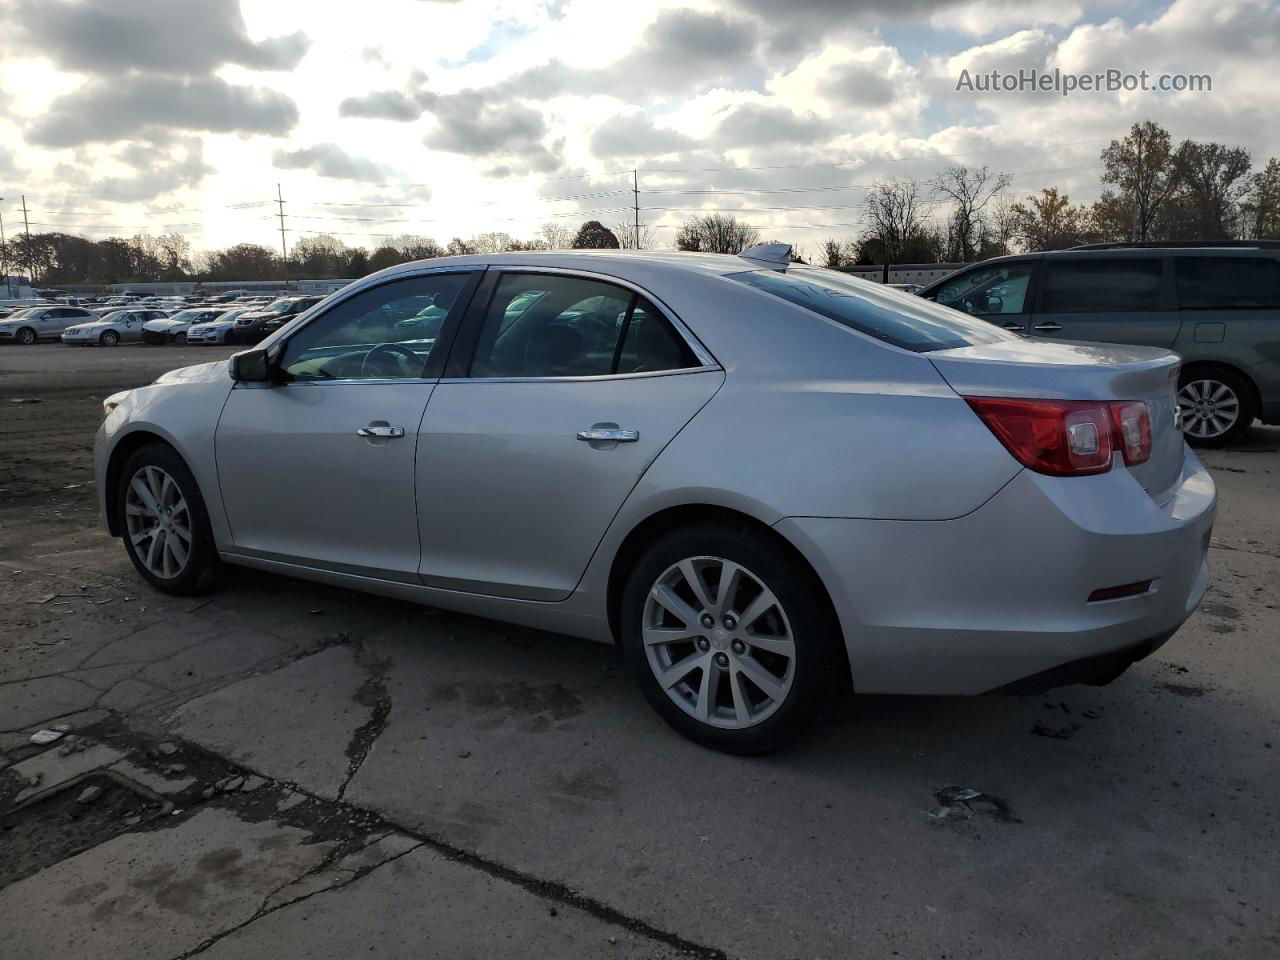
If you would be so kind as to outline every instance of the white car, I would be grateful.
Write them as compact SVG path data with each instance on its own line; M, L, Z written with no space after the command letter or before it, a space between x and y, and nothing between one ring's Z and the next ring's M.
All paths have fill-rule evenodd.
M152 309L113 310L101 318L69 327L63 333L61 339L64 344L90 346L94 345L115 346L123 342L141 342L143 326L148 322L166 318L164 311Z
M247 312L253 308L247 307L238 307L222 313L214 320L191 327L187 333L187 342L191 344L216 345L222 345L235 342L234 334L235 320L240 314Z
M67 326L95 319L95 315L80 307L55 306L34 307L17 311L0 322L0 343L17 343L31 346L41 340L58 340Z
M144 342L159 344L170 342L185 342L190 328L194 325L210 322L218 317L221 311L214 309L199 308L183 310L171 316L151 321L144 325L142 335Z

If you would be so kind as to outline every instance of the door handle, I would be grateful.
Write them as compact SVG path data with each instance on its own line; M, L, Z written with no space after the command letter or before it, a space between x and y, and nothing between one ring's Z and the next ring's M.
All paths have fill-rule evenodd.
M1062 326L1055 322L1051 321L1035 325L1034 329L1038 331L1049 332L1055 332L1061 330Z
M639 432L635 430L629 430L613 428L594 428L577 432L577 439L581 441L589 441L636 442L639 438Z
M359 428L356 432L358 436L366 438L399 438L403 437L405 433L404 428L400 427L384 426L371 426Z
M1023 329L1022 323L1012 322L1008 322L1001 325L1005 330L1017 331Z

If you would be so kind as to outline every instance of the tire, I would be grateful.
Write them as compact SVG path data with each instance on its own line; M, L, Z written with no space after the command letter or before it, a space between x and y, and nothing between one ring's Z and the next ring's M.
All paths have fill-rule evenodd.
M1230 369L1222 367L1193 367L1180 375L1178 401L1181 408L1183 432L1189 444L1200 447L1220 447L1232 443L1248 431L1258 413L1256 396L1252 386L1246 378Z
M702 746L733 754L759 755L797 739L831 700L846 666L840 653L842 638L826 595L813 575L770 535L746 525L706 523L666 533L647 548L634 565L623 590L620 613L622 647L630 672L655 710L677 731ZM733 596L720 597L721 580L726 573L734 580ZM688 576L700 578L705 603L699 602ZM671 595L684 603L684 616L670 611ZM645 643L662 630L670 630L673 640ZM711 629L699 618L702 612L714 617ZM672 683L659 682L660 671ZM691 640L674 639L690 633ZM661 593L667 604L654 599Z
M101 346L108 347L113 347L119 344L119 334L114 331L107 330L101 335L99 342Z
M17 343L29 346L37 343L38 337L35 330L28 327L24 327L18 331L15 337Z
M121 473L120 483L114 494L126 551L139 574L155 589L177 596L191 596L206 593L218 584L222 572L204 502L194 476L177 452L165 444L157 442L142 446L128 458ZM156 528L155 514L149 510L146 499L131 485L134 478L142 479L152 499L167 508L176 508L180 500L186 507L169 510L168 517L161 522L166 531L148 537L144 528ZM166 546L170 538L183 548L183 528L187 533L185 561L179 562L178 550ZM172 486L163 483L163 475L170 479ZM145 515L136 515L140 506ZM151 546L159 539L155 550Z

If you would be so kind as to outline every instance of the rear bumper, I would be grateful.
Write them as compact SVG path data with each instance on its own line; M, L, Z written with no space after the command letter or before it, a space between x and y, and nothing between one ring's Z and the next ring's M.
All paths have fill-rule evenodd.
M1217 497L1210 475L1187 448L1180 482L1168 503L1159 506L1123 467L1092 478L1049 478L1024 470L977 511L951 521L889 521L789 517L776 528L806 555L828 587L842 625L856 689L867 693L972 694L1077 682L1107 682L1171 636L1200 603L1209 583L1207 552ZM1152 580L1151 590L1139 596L1088 603L1095 589Z

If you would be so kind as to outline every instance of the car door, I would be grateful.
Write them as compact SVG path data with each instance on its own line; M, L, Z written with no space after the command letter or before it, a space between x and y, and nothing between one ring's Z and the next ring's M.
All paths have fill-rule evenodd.
M1031 315L1030 309L1036 281L1037 257L1018 260L996 260L981 264L946 279L928 294L928 298L983 319L1014 332L1027 334Z
M479 273L453 268L398 278L357 290L313 318L284 341L271 345L274 380L268 384L237 384L230 393L216 428L215 451L220 489L236 553L384 579L417 582L420 550L413 460L422 416L441 369L451 323L435 339L397 335L396 326L426 293L448 303L451 318L461 314Z
M547 601L563 599L573 591L612 518L649 465L723 383L724 373L675 319L644 292L610 278L564 271L491 268L468 314L445 377L435 389L423 421L417 454L417 483L422 547L421 578L426 585L489 595Z
M1071 340L1171 347L1176 339L1181 321L1172 292L1172 277L1168 257L1120 253L1103 256L1069 254L1044 257L1038 305L1031 323L1031 336Z
M32 325L36 331L37 340L49 340L59 338L66 324L62 317L64 311L60 308L50 308L44 310L38 315L32 319Z

